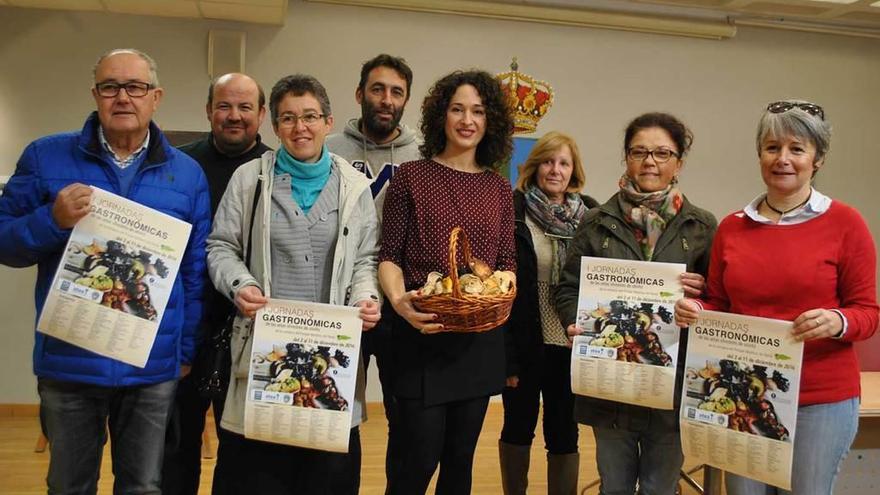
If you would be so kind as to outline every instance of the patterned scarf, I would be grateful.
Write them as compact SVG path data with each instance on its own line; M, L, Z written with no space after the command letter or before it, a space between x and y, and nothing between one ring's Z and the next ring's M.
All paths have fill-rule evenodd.
M562 204L551 203L546 196L538 187L533 185L525 192L526 206L527 211L532 218L543 231L553 245L554 257L551 264L551 271L550 284L554 287L558 282L560 273L566 258L566 250L583 215L587 209L579 195L574 193L567 193Z
M625 173L619 181L620 193L618 197L626 221L633 229L635 237L641 248L646 260L651 260L657 241L666 227L667 223L677 215L683 205L683 197L676 185L678 181L674 180L664 190L648 193L639 191L637 184Z

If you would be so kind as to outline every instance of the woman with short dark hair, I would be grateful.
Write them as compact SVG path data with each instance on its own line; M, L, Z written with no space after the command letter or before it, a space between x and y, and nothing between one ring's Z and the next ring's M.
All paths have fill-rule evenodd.
M437 81L422 104L423 160L403 163L390 184L384 204L382 243L379 271L380 284L393 309L391 316L394 378L393 391L398 402L402 437L408 439L402 470L391 480L390 493L411 495L425 492L438 463L440 467L436 494L463 494L470 493L474 452L490 396L500 393L505 383L503 330L499 328L479 333L443 333L443 326L435 322L436 315L419 312L412 304L430 272L448 273L448 242L453 227L462 226L469 239L473 255L495 270L516 270L512 200L510 184L496 170L511 155L512 121L498 81L484 71L454 72Z
M709 262L709 252L717 222L712 214L691 204L678 188L678 178L693 139L691 132L678 118L666 113L648 113L635 118L626 128L623 145L626 169L619 181L619 191L601 206L586 213L574 238L556 293L556 305L560 320L571 337L581 332L574 324L578 303L581 257L587 256L631 260L687 264L681 279L685 294L694 297L701 293ZM574 416L579 423L591 426L596 442L596 459L601 482L600 491L606 495L632 495L638 486L642 494L674 494L683 458L676 410L664 410L576 395ZM681 334L676 382L682 381L686 334ZM675 408L679 406L680 399L676 393Z
M702 301L683 299L676 304L675 316L680 325L694 324L702 308L794 322L791 334L804 345L790 492L730 473L725 476L728 495L794 493L801 495L824 495L832 493L839 468L854 439L858 425L860 371L853 343L873 336L880 320L876 298L876 251L870 232L857 210L814 189L812 179L825 162L830 145L831 127L821 106L801 100L787 100L770 103L760 118L756 141L761 174L767 188L742 210L727 216L720 224L712 251L707 290Z
M222 198L207 244L209 274L217 289L230 298L238 310L230 341L232 361L231 378L222 419L213 489L215 494L271 493L276 494L311 493L357 494L359 490L361 457L359 425L366 418L364 406L365 379L362 362L358 361L355 394L351 404L352 416L348 453L327 452L244 438L244 416L255 313L268 303L267 293L273 298L359 307L363 331L370 330L379 319L379 290L376 275L378 222L368 180L341 157L329 152L323 143L333 124L329 99L323 85L312 76L292 75L280 79L271 90L270 107L273 128L281 143L277 152L268 152L236 169Z

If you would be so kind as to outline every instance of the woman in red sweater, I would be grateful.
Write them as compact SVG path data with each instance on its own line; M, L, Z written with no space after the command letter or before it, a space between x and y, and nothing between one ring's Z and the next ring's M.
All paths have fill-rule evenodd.
M495 270L515 271L514 214L511 184L497 172L497 167L509 158L512 148L512 123L499 82L484 71L452 72L436 82L423 102L421 128L425 143L419 148L425 159L402 164L389 186L384 205L382 241L379 272L381 286L391 306L393 395L397 402L401 437L408 439L402 467L389 481L389 493L411 495L424 493L439 463L440 469L436 487L436 494L468 494L471 488L473 456L490 396L500 393L506 381L504 331L500 328L479 333L446 333L433 314L419 312L412 303L430 271L448 273L448 242L451 229L460 225L468 235L473 254Z
M757 146L760 168L767 190L741 210L726 217L719 226L712 249L707 288L703 301L682 298L676 306L676 319L682 326L695 322L701 308L792 321L792 337L805 342L792 476L792 494L831 494L839 468L857 431L860 388L859 368L853 342L871 337L878 327L878 307L876 299L876 254L872 237L862 217L854 208L824 195L812 187L812 179L824 163L829 148L831 129L820 106L802 101L790 100L771 103L762 115L758 128ZM728 472L727 491L728 495L789 493Z

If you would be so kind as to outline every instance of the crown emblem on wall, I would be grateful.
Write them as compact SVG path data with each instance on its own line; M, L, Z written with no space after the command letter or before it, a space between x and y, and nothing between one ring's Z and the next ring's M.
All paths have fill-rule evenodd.
M546 114L552 105L554 94L550 85L544 81L537 80L528 75L518 71L518 64L515 56L510 66L510 71L498 74L495 77L501 84L514 118L514 134L525 134L535 132L539 122Z

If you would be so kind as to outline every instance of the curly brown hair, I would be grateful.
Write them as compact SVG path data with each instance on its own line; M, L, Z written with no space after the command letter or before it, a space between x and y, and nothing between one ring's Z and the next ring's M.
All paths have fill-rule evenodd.
M474 86L482 101L486 112L486 131L476 149L476 161L479 166L496 170L508 162L512 154L513 119L503 93L500 83L489 73L479 70L454 71L438 80L429 91L422 104L422 115L420 127L424 140L419 149L423 157L430 158L439 154L446 148L447 138L445 131L446 115L450 101L457 89L464 84Z

